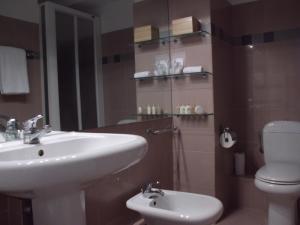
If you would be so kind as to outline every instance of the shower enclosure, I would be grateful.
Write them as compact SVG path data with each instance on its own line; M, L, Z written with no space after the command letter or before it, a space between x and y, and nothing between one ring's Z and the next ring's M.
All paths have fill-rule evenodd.
M98 127L102 125L103 117L103 109L102 78L100 70L100 48L98 47L100 37L99 32L100 26L97 18L88 14L53 3L48 2L41 4L41 37L42 55L43 61L42 65L44 94L44 112L46 116L46 123L49 123L55 130L74 131Z

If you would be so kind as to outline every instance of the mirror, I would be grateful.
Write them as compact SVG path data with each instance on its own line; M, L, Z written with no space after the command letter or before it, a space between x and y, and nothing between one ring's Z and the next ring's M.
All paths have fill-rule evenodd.
M153 71L157 60L164 58L169 58L169 44L165 43L159 54L150 48L149 54L138 54L143 51L134 42L134 27L152 22L146 20L153 14L147 9L150 5L156 13L157 26L162 27L160 36L168 35L168 1L149 0L132 2L132 0L98 1L87 0L75 1L70 0L58 1L29 0L25 3L21 0L12 1L4 0L0 4L0 22L2 29L0 37L0 46L8 46L26 50L26 56L28 76L29 93L13 94L0 94L0 115L16 118L20 123L38 114L45 115L45 123L51 124L55 130L75 131L158 118L162 115L145 116L148 107L153 115L153 107L158 111L168 113L172 112L171 95L171 85L170 81L157 85L155 90L147 82L138 82L133 79L135 72ZM0 120L2 133L5 129L7 119ZM140 62L147 61L154 53L159 56L152 59L143 66ZM141 115L137 115L137 110L142 108ZM132 15L134 6L136 14ZM133 20L136 16L140 20Z

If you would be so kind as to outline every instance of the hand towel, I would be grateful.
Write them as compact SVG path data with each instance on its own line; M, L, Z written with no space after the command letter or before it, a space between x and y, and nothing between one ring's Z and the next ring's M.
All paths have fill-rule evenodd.
M195 66L191 67L186 67L183 69L183 73L198 73L203 72L203 67L201 66Z
M0 93L4 95L8 95L27 94L29 93L29 86L27 66L26 51L22 49L12 47L0 46Z
M142 72L138 72L134 74L134 78L139 79L137 78L142 78L147 77L151 75L150 71L146 71Z

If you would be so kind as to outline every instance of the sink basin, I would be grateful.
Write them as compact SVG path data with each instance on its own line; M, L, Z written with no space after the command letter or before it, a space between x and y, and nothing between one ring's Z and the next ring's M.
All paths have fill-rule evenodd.
M82 186L102 177L119 171L127 168L139 162L145 156L147 149L147 143L145 139L139 136L122 134L107 134L91 133L69 132L51 132L50 134L42 138L39 144L33 145L25 144L21 141L15 141L0 144L0 191L21 196L30 193L30 195L25 195L33 199L34 223L46 225L60 224L69 225L85 225L84 207L82 205Z

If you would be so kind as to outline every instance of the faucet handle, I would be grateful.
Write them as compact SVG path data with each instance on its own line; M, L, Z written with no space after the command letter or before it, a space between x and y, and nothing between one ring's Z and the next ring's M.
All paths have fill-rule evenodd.
M38 120L43 118L43 116L41 115L37 115L37 116L32 118L28 120L23 123L24 129L26 131L33 129L35 129L37 125Z
M44 131L47 133L49 133L53 130L52 129L51 125L45 125L44 127Z
M17 129L17 120L14 118L12 118L8 120L7 123L6 127L7 131L9 129Z
M160 185L160 181L155 181L157 182L151 183L148 185L152 188L155 186Z
M153 189L155 185L159 185L160 183L161 182L157 181L154 183L150 183L146 185L142 188L141 189L142 194L143 193L151 191L152 187Z

